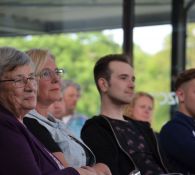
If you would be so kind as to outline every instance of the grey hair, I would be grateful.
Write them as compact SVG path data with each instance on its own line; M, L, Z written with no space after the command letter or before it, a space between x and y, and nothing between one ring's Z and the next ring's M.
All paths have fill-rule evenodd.
M26 54L23 52L16 49L12 47L0 47L0 78L2 77L4 73L14 70L16 67L25 65L30 64L34 65L33 64L30 57Z
M76 88L76 89L79 93L81 90L81 89L80 85L71 80L62 80L62 92L64 92L64 90L65 90L69 87L71 86Z

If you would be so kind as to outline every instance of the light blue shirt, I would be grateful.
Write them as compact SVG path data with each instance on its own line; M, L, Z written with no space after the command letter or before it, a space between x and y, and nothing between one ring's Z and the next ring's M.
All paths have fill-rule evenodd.
M89 117L87 117L83 115L78 113L74 113L73 115L63 117L62 121L65 123L66 127L66 129L72 133L78 138L80 138L81 131L83 126L88 118ZM69 118L67 121L66 118Z
M91 150L85 145L81 139L77 138L67 130L65 125L64 122L61 121L55 118L50 115L47 118L41 115L35 110L31 110L25 117L27 117L35 119L43 126L49 131L52 137L59 146L64 154L64 156L66 160L69 164L71 166L77 168L82 166L86 166L87 160L85 149L88 151L92 161L92 166L95 162L95 157Z

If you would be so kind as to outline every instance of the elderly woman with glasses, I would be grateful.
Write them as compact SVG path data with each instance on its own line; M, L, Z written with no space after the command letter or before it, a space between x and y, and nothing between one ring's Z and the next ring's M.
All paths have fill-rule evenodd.
M72 168L66 168L65 170L61 163L40 144L37 140L27 129L22 122L24 115L34 108L36 104L37 83L34 72L34 65L29 56L26 54L14 48L8 47L0 47L0 137L1 141L0 146L0 174L3 175L72 175L80 175L76 170Z
M39 49L32 49L26 52L32 59L35 64L35 74L37 75L38 83L38 87L37 104L34 110L29 112L24 119L24 123L28 128L44 145L48 149L65 167L70 166L75 167L81 175L112 175L106 165L102 164L98 164L92 167L90 167L95 163L93 155L87 159L87 155L91 155L92 154L88 147L84 146L84 143L71 136L67 134L59 120L55 119L48 111L50 105L61 98L61 76L64 72L63 69L56 68L55 60L54 56L47 50ZM67 153L69 154L63 154L63 150ZM85 166L89 164L90 166Z

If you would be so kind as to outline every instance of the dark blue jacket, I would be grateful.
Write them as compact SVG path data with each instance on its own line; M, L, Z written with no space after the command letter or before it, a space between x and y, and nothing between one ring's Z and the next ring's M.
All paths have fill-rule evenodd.
M187 116L180 112L176 112L174 118L166 124L165 124L161 130L160 135L160 143L164 151L167 155L175 171L179 171L185 174L189 173L194 174L195 172L195 120L191 117Z
M45 149L30 133L23 125L23 124L18 121L15 116L0 105L0 175L79 175L76 170L72 168L68 168L61 170L53 159Z

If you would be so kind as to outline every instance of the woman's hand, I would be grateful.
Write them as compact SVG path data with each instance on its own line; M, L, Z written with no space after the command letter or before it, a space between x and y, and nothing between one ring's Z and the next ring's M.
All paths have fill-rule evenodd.
M112 174L109 168L106 164L102 163L98 163L96 164L91 168L94 168L97 173L97 175L112 175Z
M108 166L106 164L100 163L95 164L93 167L86 166L82 166L82 167L77 169L77 170L80 174L81 175L112 175L110 170Z
M96 170L93 168L88 166L84 166L82 167L77 169L77 171L78 171L80 175L100 175L98 174L97 174Z

